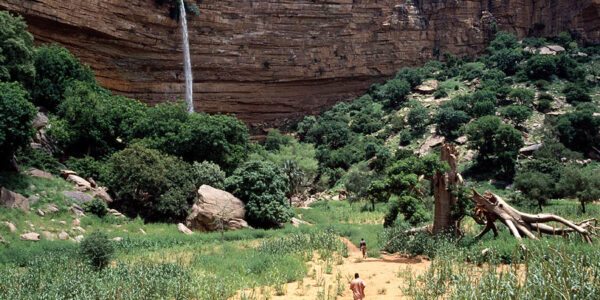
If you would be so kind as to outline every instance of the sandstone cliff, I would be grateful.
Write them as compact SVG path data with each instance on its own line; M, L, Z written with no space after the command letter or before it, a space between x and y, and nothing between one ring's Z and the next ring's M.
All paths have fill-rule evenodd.
M584 41L600 42L600 0L335 0L251 0L227 1L205 0L199 6L201 15L188 18L194 78L195 107L198 111L234 113L249 124L258 127L277 125L285 120L320 111L341 100L347 100L365 91L372 83L381 81L403 66L418 65L446 51L459 55L473 55L482 51L489 35L487 26L496 21L500 28L524 36L528 34L553 35L568 29L579 31ZM102 85L118 93L153 104L183 97L184 86L179 24L168 17L167 7L158 7L153 0L1 0L0 7L23 15L39 43L56 42L66 47L93 69Z

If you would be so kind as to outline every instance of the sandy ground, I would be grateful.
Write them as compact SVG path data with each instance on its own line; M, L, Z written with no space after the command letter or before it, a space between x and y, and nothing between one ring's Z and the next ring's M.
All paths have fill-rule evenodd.
M409 258L384 255L380 258L368 258L363 260L360 249L345 238L340 238L347 244L349 251L349 257L343 259L343 264L338 264L334 261L331 265L331 274L327 274L326 269L327 263L322 261L311 261L309 274L314 275L305 277L302 282L293 282L285 284L282 289L284 294L278 296L274 287L264 287L251 290L240 291L232 299L246 299L240 295L245 294L248 299L263 299L270 295L270 299L308 300L321 299L334 299L338 300L353 299L349 287L349 281L353 279L354 273L359 273L361 278L366 282L365 299L408 299L402 293L400 288L405 282L397 275L401 271L409 270L414 274L425 272L431 263L421 258ZM337 291L343 291L340 296Z

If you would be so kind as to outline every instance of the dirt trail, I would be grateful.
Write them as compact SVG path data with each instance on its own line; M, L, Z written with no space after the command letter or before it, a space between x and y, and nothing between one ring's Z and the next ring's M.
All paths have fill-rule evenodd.
M372 258L362 259L362 254L359 248L346 238L340 238L348 247L348 257L343 259L343 263L337 266L334 262L331 266L331 274L327 274L325 262L309 262L310 268L309 274L317 274L313 276L306 276L302 282L292 282L284 285L285 295L277 296L275 289L258 288L254 290L254 297L249 299L264 299L265 290L269 290L270 299L308 300L321 299L335 299L340 300L353 299L349 289L349 281L354 278L354 273L359 273L361 278L366 282L365 300L378 299L407 299L399 288L404 284L403 278L399 278L398 273L407 269L416 274L426 271L430 264L428 260L417 258L408 258L382 254L380 258ZM343 291L342 296L337 295L338 288ZM231 299L241 299L239 293ZM252 291L247 289L245 295L251 295ZM318 294L326 295L321 298Z

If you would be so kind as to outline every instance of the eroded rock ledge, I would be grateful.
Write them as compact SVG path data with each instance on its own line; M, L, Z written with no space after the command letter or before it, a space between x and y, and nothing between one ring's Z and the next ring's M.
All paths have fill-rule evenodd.
M541 0L537 1L513 0L378 0L301 0L227 1L205 0L199 5L200 15L189 19L194 78L195 106L198 111L234 113L251 126L262 127L277 125L289 119L317 112L362 93L373 83L382 81L403 66L419 65L446 51L459 55L473 55L482 51L489 36L488 25L495 20L500 27L522 37L529 33L551 35L570 29L580 32L584 41L600 42L600 0ZM168 18L167 7L158 7L153 0L113 0L91 1L57 0L5 0L0 2L0 8L23 14L39 43L55 42L65 46L93 69L102 85L120 94L152 104L184 97L179 26L177 22Z

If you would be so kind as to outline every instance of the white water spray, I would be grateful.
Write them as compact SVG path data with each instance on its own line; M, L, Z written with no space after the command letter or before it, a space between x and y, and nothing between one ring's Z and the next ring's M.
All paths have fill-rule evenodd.
M187 105L187 109L189 113L194 113L193 98L193 78L191 68L191 62L189 46L188 33L186 15L186 13L184 5L183 0L181 0L180 11L180 16L182 31L182 40L184 56L185 87L185 98Z

